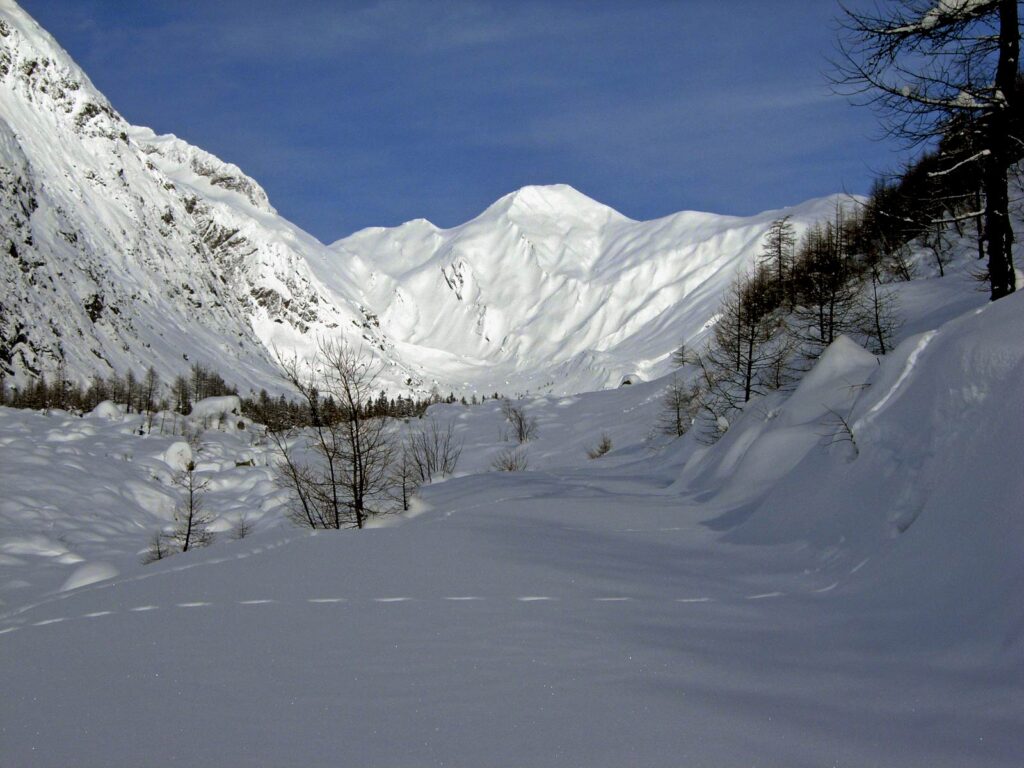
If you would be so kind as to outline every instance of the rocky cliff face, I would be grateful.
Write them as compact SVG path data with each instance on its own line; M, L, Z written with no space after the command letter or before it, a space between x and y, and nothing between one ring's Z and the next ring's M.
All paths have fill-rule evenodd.
M0 366L17 381L53 369L60 361L78 378L155 365L167 376L200 360L245 387L273 383L277 377L267 346L340 329L379 348L386 346L340 296L329 296L307 266L308 251L324 247L276 215L261 187L236 167L177 139L129 125L50 37L12 2L0 3L0 272Z

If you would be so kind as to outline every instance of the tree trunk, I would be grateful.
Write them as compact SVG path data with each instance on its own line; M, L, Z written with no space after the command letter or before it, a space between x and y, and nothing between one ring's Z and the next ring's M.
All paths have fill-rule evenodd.
M994 110L989 119L989 154L986 158L984 172L986 199L986 237L992 301L1015 292L1016 283L1011 250L1013 234L1009 218L1008 175L1013 156L1010 140L1010 122L1016 106L1016 82L1018 70L1020 31L1019 33L1017 0L1001 0L999 8L1000 23L999 54L995 83L996 97L1004 99L1002 106Z

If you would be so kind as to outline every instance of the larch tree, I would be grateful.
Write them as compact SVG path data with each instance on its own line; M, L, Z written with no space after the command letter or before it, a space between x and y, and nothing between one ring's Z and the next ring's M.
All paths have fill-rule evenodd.
M705 350L697 357L698 385L701 392L701 406L718 422L730 411L741 408L755 396L787 384L786 366L791 353L784 317L773 278L762 265L754 274L737 280L731 287L720 307L720 314Z
M780 296L788 294L787 285L792 267L794 249L796 242L796 233L789 216L784 216L772 222L765 235L760 254L760 262L772 277Z
M814 359L841 334L854 330L853 314L861 284L854 262L848 248L842 211L837 209L835 222L816 225L806 232L798 250L794 264L792 282L795 301L790 327L795 341L800 344L802 353L809 359Z
M983 210L963 213L963 219L984 216L984 239L992 301L1010 294L1016 289L1011 247L1014 238L1009 212L1009 180L1012 166L1021 155L1024 141L1019 129L1019 15L1018 0L890 0L869 13L844 9L836 83L858 101L875 106L890 134L904 140L912 147L931 145L960 147L961 151L947 153L935 175L953 173L970 164L979 167L984 197Z
M673 376L661 399L661 408L658 425L658 430L663 434L675 437L679 437L685 434L690 428L699 411L701 394L699 386L695 383L687 384L678 374Z
M174 538L182 552L187 552L190 548L206 546L212 542L214 535L210 528L214 518L204 509L202 496L208 486L208 481L197 477L195 462L189 461L184 469L175 477L174 482L183 492L183 499L176 512L176 522L174 532Z

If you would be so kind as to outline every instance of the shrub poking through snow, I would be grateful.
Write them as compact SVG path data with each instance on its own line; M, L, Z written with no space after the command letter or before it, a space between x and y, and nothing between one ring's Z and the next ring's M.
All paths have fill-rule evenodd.
M462 450L462 441L455 437L453 426L450 422L444 428L435 421L431 420L425 427L412 430L406 439L406 454L420 483L431 483L434 477L445 477L454 473Z
M612 441L610 437L607 433L603 433L600 442L593 448L587 450L587 455L589 459L596 459L608 453L612 447Z
M502 412L507 421L511 425L512 437L519 444L525 443L537 436L537 421L535 417L527 416L523 408L512 404L508 399L502 403Z
M171 538L164 531L158 531L153 534L148 547L141 559L142 564L149 564L164 559L174 553L171 542Z
M231 534L234 539L239 540L246 538L253 531L253 525L244 511L237 519L232 527Z
M528 464L526 453L523 449L518 447L506 449L498 454L492 463L492 468L497 471L514 472L527 470Z

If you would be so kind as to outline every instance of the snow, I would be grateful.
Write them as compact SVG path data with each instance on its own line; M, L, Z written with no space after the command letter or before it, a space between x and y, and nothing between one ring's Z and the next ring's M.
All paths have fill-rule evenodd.
M10 238L19 257L0 261L0 281L7 285L0 335L19 340L10 353L11 383L23 386L38 371L53 374L62 353L68 374L77 381L155 367L165 383L199 362L242 390L284 391L272 350L308 358L321 338L345 338L380 358L390 393L427 394L435 382L445 393L563 394L616 386L629 373L648 380L668 373L671 353L682 342L698 342L725 286L753 263L768 225L776 217L790 214L798 230L831 212L840 195L743 218L685 211L653 221L636 222L566 185L528 186L504 196L468 223L444 231L421 218L394 228L370 228L327 246L276 214L260 185L236 166L172 136L130 124L118 115L70 57L13 2L0 6L11 33L0 42L11 63L0 70L0 216L12 223ZM54 332L68 323L82 331L74 336Z
M318 274L337 293L343 280L365 285L364 302L373 309L381 330L394 340L402 358L447 389L462 392L544 393L561 394L616 386L630 373L649 379L669 372L671 353L684 341L692 346L704 337L720 296L733 278L754 264L766 230L774 219L789 214L798 232L817 219L831 215L840 195L746 218L687 212L648 222L635 222L566 185L528 187L502 198L470 222L445 231L421 221L390 229L371 228L334 243Z
M189 415L195 419L205 420L226 418L231 415L238 416L241 412L240 397L231 395L201 399L193 404Z
M188 464L193 461L193 456L191 448L187 442L177 441L170 445L162 454L161 458L173 471L182 471L186 469Z
M977 18L987 11L991 11L995 5L992 0L939 0L936 4L924 12L919 19L908 19L908 23L893 27L884 29L885 34L905 36L923 34L933 34L936 27L950 26Z
M121 410L116 404L111 401L107 400L98 404L88 415L92 418L110 420L120 420L122 415Z
M61 592L79 588L116 577L119 573L117 568L105 562L92 562L81 566L74 571L60 588Z
M638 223L564 185L523 188L448 231L419 219L393 229L372 228L326 247L277 216L259 186L239 170L175 138L129 125L110 109L77 123L87 106L110 107L68 56L10 0L0 0L0 17L12 30L0 43L14 64L0 79L0 202L33 279L11 258L3 262L14 317L39 319L25 331L43 343L53 327L81 327L82 340L64 334L69 370L75 376L154 363L165 377L202 361L241 386L276 386L270 346L305 353L324 332L347 334L387 362L385 383L509 394L538 425L535 438L513 446L499 402L431 406L427 417L452 428L465 447L455 476L421 489L408 514L376 518L366 530L310 533L287 522L269 443L232 396L199 401L188 418L164 411L150 419L106 402L90 413L0 411L0 765L164 765L1017 766L1024 751L1024 524L1019 449L1024 439L1024 295L989 304L971 290L973 261L966 254L934 280L922 253L910 259L923 278L896 288L905 319L895 351L878 358L842 336L791 391L771 393L730 416L724 437L709 445L694 431L675 441L655 430L675 348L709 332L723 287L752 263L771 219L788 212L799 227L831 213L836 197L743 219L690 212ZM192 461L216 538L211 546L142 565L152 535L170 529L183 495L174 477ZM528 472L493 472L494 458L513 448L524 453ZM16 349L18 364L46 366L44 344ZM85 304L100 285L110 289L99 320L87 319ZM612 450L587 457L606 435Z
M145 416L125 413L115 407L99 419L56 411L44 413L0 409L0 463L3 467L3 495L0 499L0 613L46 594L72 589L138 569L140 555L154 533L171 524L181 493L172 480L194 457L217 469L198 466L198 477L210 479L209 503L218 510L217 528L229 532L242 514L257 529L268 510L277 510L278 496L262 453L259 466L236 467L261 451L259 435L252 429L237 430L236 417L220 431L215 422L204 432L202 417L187 419L168 413L155 414L152 433L146 435ZM198 457L181 435L186 432L201 434Z
M424 489L412 513L364 531L310 534L284 523L256 428L204 432L197 454L221 532L245 509L259 521L255 534L237 542L224 535L210 547L142 567L136 557L154 526L167 521L175 494L149 457L165 456L174 438L138 435L135 415L118 422L0 410L0 461L16 469L2 508L4 601L0 621L6 691L0 706L0 750L9 764L458 765L785 765L1012 766L1024 748L1024 633L1021 499L1024 489L1017 450L1024 428L1017 390L1024 372L1024 297L1013 296L906 338L895 352L877 359L843 336L792 393L771 395L734 419L729 432L714 446L651 435L666 378L602 392L529 398L518 403L538 420L538 438L526 444L531 472L489 472L490 459L502 448L500 404L434 406L429 418L453 425L466 446L457 476ZM845 415L857 444L835 440L830 410ZM606 433L614 449L597 460L585 455ZM132 483L146 489L133 504L120 489ZM254 466L235 466L229 456L255 456ZM48 439L57 432L78 433L75 442Z

